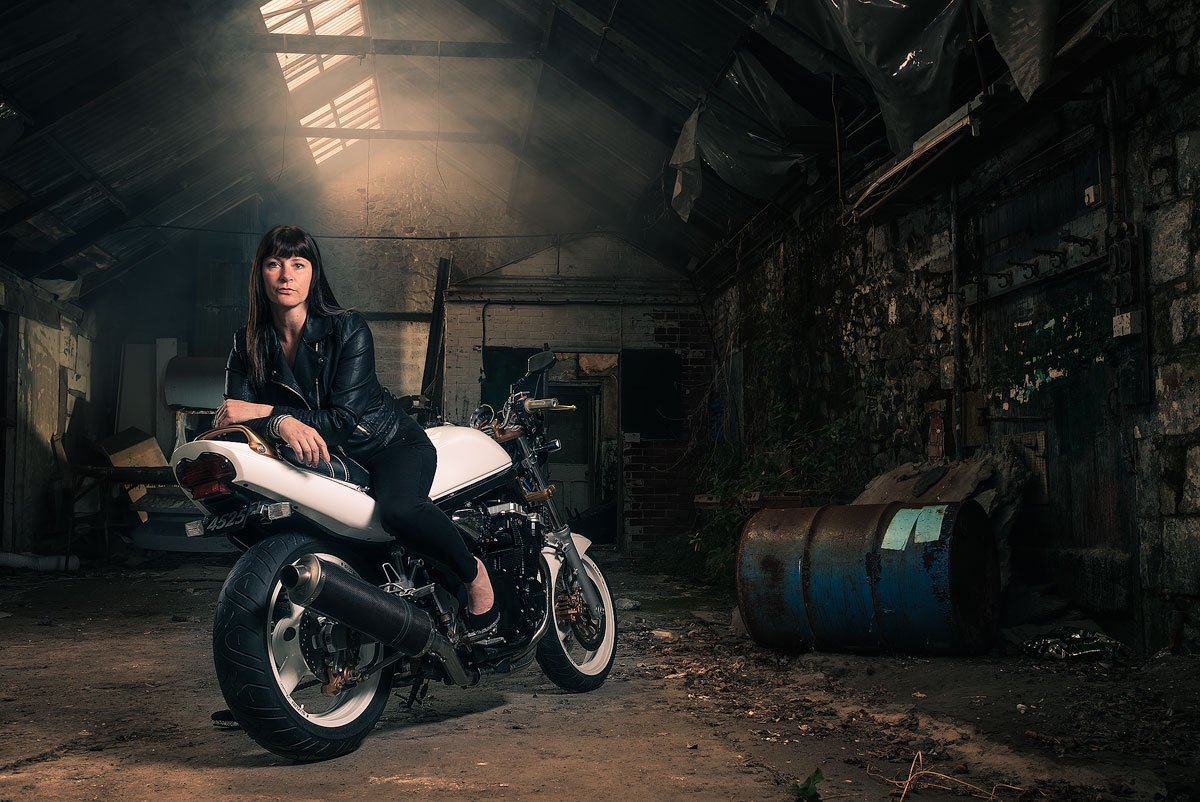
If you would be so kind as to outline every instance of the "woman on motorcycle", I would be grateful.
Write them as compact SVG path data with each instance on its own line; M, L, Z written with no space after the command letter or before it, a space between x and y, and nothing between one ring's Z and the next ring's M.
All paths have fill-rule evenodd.
M466 586L468 621L471 630L487 629L498 621L492 588L485 566L469 552L457 528L428 498L437 462L436 450L421 427L381 385L375 372L372 332L361 315L339 306L327 281L317 244L309 234L295 226L277 225L260 240L250 275L250 300L247 326L238 331L226 367L225 401L215 414L214 426L252 422L264 425L269 436L293 449L299 460L310 466L329 461L332 448L367 468L383 527L409 549L447 565Z

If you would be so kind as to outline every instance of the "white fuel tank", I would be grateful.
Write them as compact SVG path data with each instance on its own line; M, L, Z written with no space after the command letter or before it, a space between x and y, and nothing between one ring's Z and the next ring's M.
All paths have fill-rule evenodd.
M438 457L436 472L429 496L435 501L470 486L502 474L512 468L512 461L505 449L484 433L472 428L447 424L426 429L426 433L436 448Z

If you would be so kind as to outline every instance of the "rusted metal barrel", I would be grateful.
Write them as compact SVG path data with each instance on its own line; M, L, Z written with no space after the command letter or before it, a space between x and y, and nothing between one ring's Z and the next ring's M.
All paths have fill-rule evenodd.
M737 554L737 592L741 614L752 637L764 646L791 651L815 648L830 651L926 653L982 653L992 644L999 617L999 560L988 517L978 502L968 501L935 505L908 505L900 503L760 510L746 523Z

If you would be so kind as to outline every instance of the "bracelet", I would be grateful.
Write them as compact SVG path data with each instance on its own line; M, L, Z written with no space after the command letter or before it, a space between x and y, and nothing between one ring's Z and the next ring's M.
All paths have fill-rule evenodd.
M268 424L268 434L276 439L283 439L280 433L280 425L283 420L289 418L293 418L294 416L290 414L284 414L273 417Z

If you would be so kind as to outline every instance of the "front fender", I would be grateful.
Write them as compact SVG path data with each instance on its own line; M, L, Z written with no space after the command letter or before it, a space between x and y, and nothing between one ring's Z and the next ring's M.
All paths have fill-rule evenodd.
M552 543L549 543L543 547L542 554L549 572L548 576L552 577L556 575L564 561L560 552ZM589 539L572 531L571 536L576 548L580 555L584 555L592 543Z

